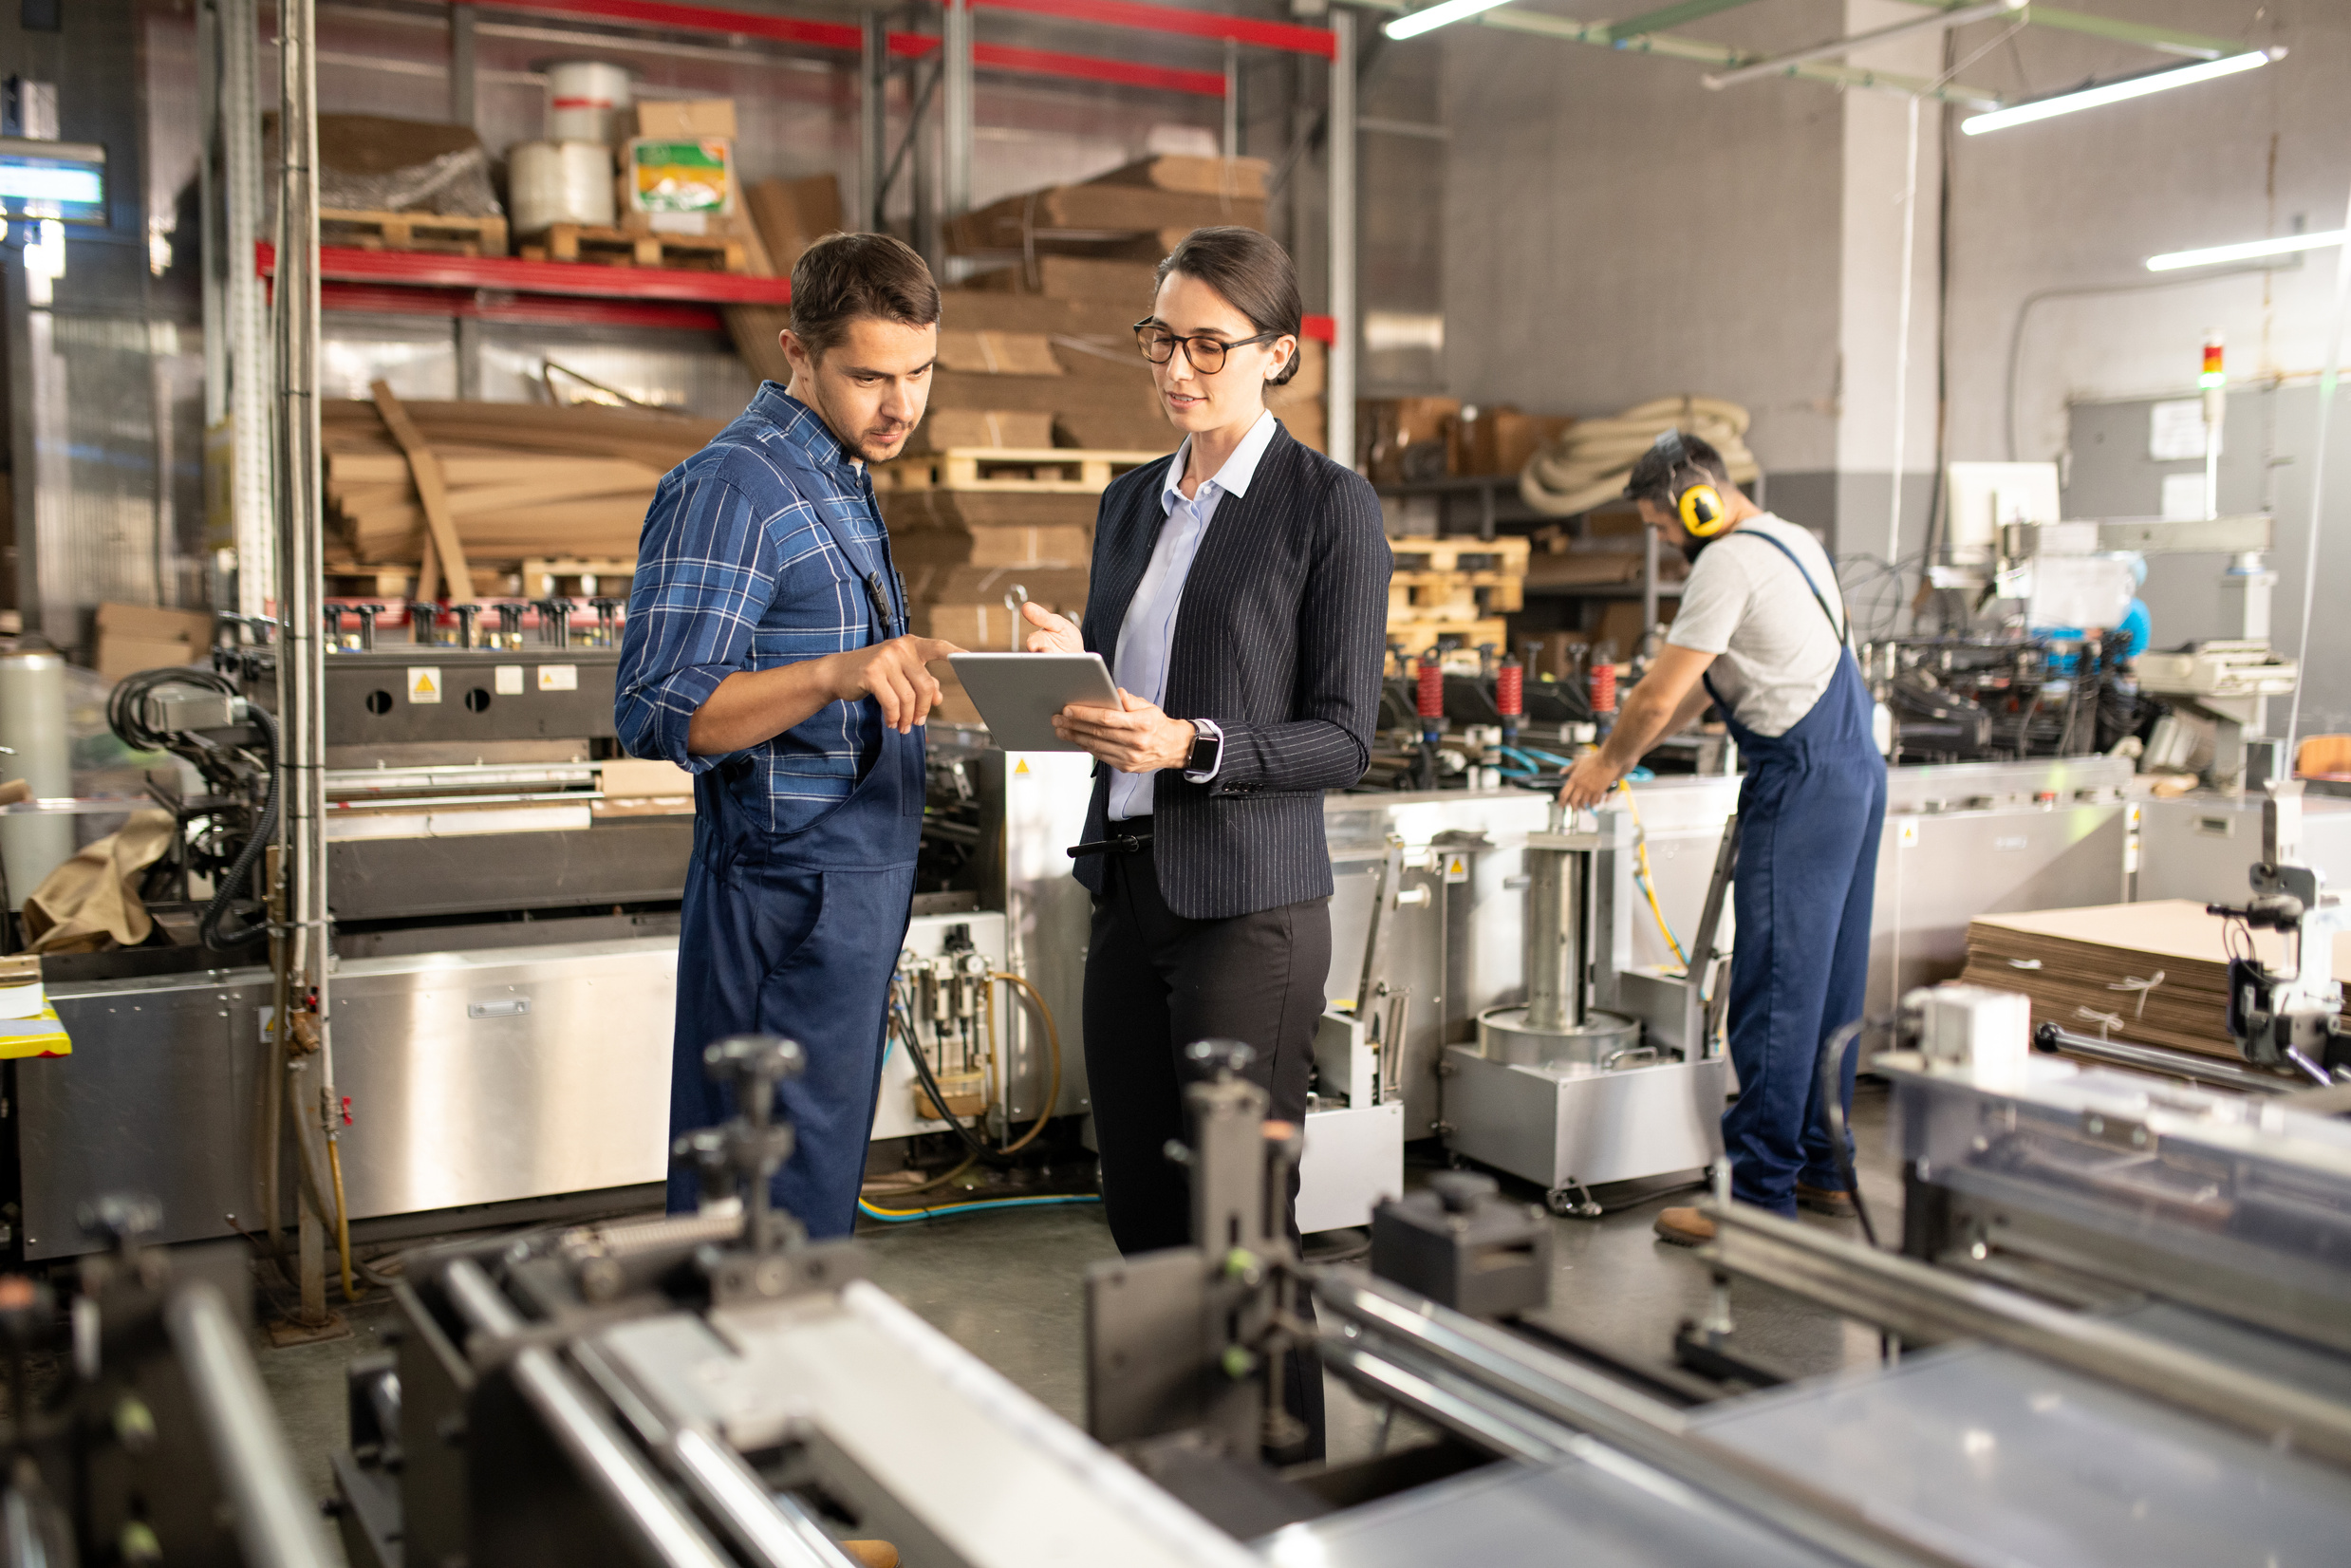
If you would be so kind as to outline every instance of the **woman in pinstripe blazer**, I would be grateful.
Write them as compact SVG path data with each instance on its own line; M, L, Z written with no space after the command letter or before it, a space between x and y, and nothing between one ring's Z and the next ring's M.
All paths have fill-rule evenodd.
M1254 230L1197 230L1159 266L1152 313L1135 327L1167 417L1185 439L1172 458L1123 476L1102 499L1083 625L1028 606L1031 649L1102 652L1121 687L1124 710L1065 709L1055 728L1099 761L1077 876L1094 896L1084 1007L1086 1054L1109 1223L1128 1256L1190 1241L1188 1178L1164 1152L1185 1135L1181 1099L1185 1047L1203 1038L1241 1040L1255 1053L1247 1074L1269 1092L1273 1120L1303 1119L1331 952L1328 902L1334 887L1323 826L1323 793L1354 784L1366 768L1378 708L1390 560L1376 497L1364 478L1296 441L1264 406L1265 390L1295 375L1301 308L1294 267L1281 247ZM1320 1453L1320 1387L1293 1356L1290 1411L1305 1423L1297 1452Z

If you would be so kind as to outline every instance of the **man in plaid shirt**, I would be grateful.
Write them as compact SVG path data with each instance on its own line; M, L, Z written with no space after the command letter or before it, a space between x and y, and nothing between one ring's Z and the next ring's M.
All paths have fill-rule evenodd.
M697 825L682 909L671 1100L672 1135L718 1124L734 1111L701 1067L703 1047L731 1034L777 1034L801 1043L807 1067L778 1096L797 1133L774 1196L819 1239L851 1231L879 1080L888 985L909 914L924 793L922 727L941 690L924 665L958 649L942 641L906 635L906 610L866 464L897 457L924 411L938 342L939 290L919 255L886 234L833 234L808 249L793 270L789 388L766 382L741 418L662 480L645 520L625 630L616 700L617 730L632 755L671 760L695 775ZM669 1208L694 1207L698 1184L681 1168L670 1178Z

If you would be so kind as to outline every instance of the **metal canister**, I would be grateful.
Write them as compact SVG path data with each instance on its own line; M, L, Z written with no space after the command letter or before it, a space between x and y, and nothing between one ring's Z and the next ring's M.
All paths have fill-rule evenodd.
M38 637L27 637L16 649L0 652L0 743L13 755L0 755L0 780L26 779L38 798L66 797L72 793L70 743L66 725L65 658ZM5 868L9 906L15 908L57 867L74 854L74 822L70 816L10 812L0 816L0 866Z

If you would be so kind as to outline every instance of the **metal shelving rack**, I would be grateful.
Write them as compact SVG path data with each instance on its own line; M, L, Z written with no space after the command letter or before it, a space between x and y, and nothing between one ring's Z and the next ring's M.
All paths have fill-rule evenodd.
M1572 519L1555 518L1528 507L1518 496L1517 474L1448 476L1439 479L1379 484L1374 487L1381 495L1437 497L1438 506L1437 532L1440 537L1471 531L1453 527L1456 503L1467 498L1476 504L1475 533L1482 540L1494 540L1502 522L1574 523L1580 537L1585 513ZM1642 576L1637 584L1572 585L1540 585L1529 580L1525 591L1530 596L1576 601L1641 600L1644 628L1655 626L1661 600L1679 597L1680 584L1661 581L1659 546L1655 534L1644 532Z
M860 216L872 223L892 164L886 88L893 64L934 61L944 158L933 212L918 214L918 226L935 236L943 220L968 209L976 70L1222 98L1226 153L1238 151L1237 96L1241 49L1276 50L1328 63L1328 312L1307 319L1307 332L1329 345L1327 411L1330 450L1354 450L1356 14L1334 7L1323 28L1129 0L940 0L937 34L893 30L873 8L855 24L789 16L774 10L658 0L450 0L450 113L470 122L475 102L476 18L485 12L514 12L660 32L719 36L857 54ZM268 569L272 455L266 412L277 383L262 315L263 282L275 267L274 248L260 231L262 165L255 65L262 34L258 0L201 0L198 22L208 68L202 72L203 120L222 149L218 177L205 159L207 231L227 257L252 253L256 263L206 269L207 423L231 430L240 612L259 616L277 595ZM788 303L787 281L652 269L628 270L328 247L314 250L322 308L443 317L457 322L460 386L478 344L467 327L484 321L718 331L721 305ZM980 9L1091 28L1223 43L1222 73L977 41L973 21Z

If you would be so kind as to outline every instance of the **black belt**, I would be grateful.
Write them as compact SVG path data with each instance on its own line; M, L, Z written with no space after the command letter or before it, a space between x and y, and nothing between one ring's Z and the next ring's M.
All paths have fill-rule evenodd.
M1151 818L1146 816L1129 819L1123 824L1111 824L1111 828L1126 827L1128 831L1114 831L1102 840L1078 844L1068 849L1066 852L1073 859L1092 855L1110 854L1132 854L1148 848L1152 842Z

